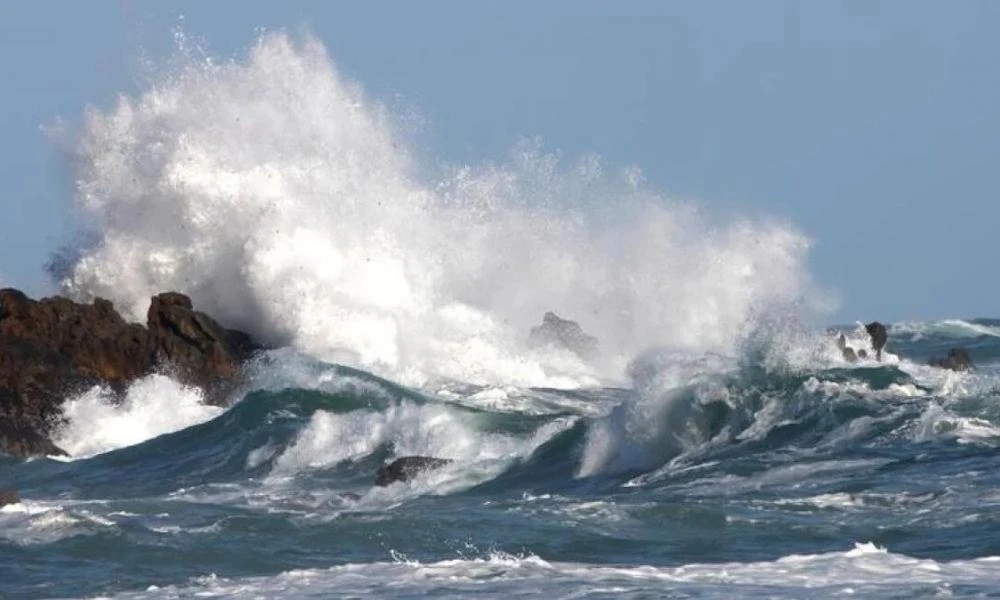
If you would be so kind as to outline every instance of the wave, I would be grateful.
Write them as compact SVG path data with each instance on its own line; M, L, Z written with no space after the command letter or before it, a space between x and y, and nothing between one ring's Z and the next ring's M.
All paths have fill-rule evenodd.
M258 388L227 410L201 404L199 394L157 374L130 387L125 401L115 406L99 388L68 402L66 421L55 436L70 451L76 462L60 468L31 465L34 480L60 486L69 468L77 481L86 481L84 497L126 493L119 490L126 481L129 495L163 494L194 487L255 481L274 486L309 485L313 477L336 492L369 492L376 467L386 460L406 455L428 455L453 459L455 466L441 471L454 476L449 487L441 480L419 492L465 489L492 478L574 423L580 417L571 413L530 414L498 413L421 394L358 370L301 359L299 367L286 369L314 382L314 389L282 386L273 369L268 371L272 389Z
M800 596L803 589L824 589L821 565L840 571L830 581L876 595L887 591L878 576L862 582L864 558L830 549L878 531L875 541L907 553L939 559L923 566L980 568L981 562L952 560L993 554L980 528L992 515L996 448L1000 445L1000 401L928 379L905 363L775 372L718 355L677 362L660 353L632 366L633 387L592 390L506 390L500 411L488 389L452 387L449 398L412 390L365 372L282 350L263 358L252 392L216 417L132 445L68 462L39 460L4 462L4 472L22 493L22 503L0 509L0 545L26 551L90 553L124 541L140 555L151 545L184 549L171 572L152 582L142 569L123 568L126 577L61 588L60 594L112 594L133 588L121 597L187 596L199 591L238 596L253 588L267 596L329 595L331 589L383 594L386 576L418 595L439 570L480 570L497 594L547 585L552 595L614 586L616 595L649 595L649 586L687 576L703 595L732 596L734 582L710 569L725 569L748 590L756 570L773 580L767 595ZM453 458L449 465L384 488L374 486L374 471L386 461L409 453ZM470 550L461 542L531 549L538 556L508 557ZM906 527L960 533L941 550L941 539L897 534ZM919 558L873 555L904 575ZM412 554L400 563L378 563L391 547ZM196 550L207 546L226 549L206 564ZM144 422L141 402L121 409L135 422ZM101 403L79 404L97 414L114 409ZM341 588L342 569L353 570L355 580ZM188 579L212 569L226 578ZM989 381L991 374L961 374L962 379ZM732 536L724 552L718 549L715 536ZM904 596L923 593L925 583L913 583ZM301 548L310 548L309 563L301 563ZM264 567L244 570L248 557ZM262 535L271 536L267 549L258 548ZM273 575L296 565L310 569ZM481 563L521 561L513 567Z
M1000 338L1000 323L991 319L975 319L971 320L951 319L931 322L905 322L895 323L890 326L890 334L898 336L906 336L909 341L916 341L926 337L932 336L952 338L973 338L981 336L988 336L994 338Z
M991 376L964 376L971 391L947 378L935 381L892 364L782 373L738 365L719 355L677 362L654 352L632 366L633 387L570 391L524 389L504 392L505 405L497 411L494 396L474 387L462 395L438 396L404 387L353 368L325 364L286 349L264 357L260 371L250 377L254 388L228 410L202 405L197 393L158 375L133 384L122 404L114 406L96 389L68 403L65 423L55 438L78 460L69 469L87 482L85 497L104 497L128 481L129 495L178 493L187 498L217 498L216 486L236 485L237 494L224 493L225 498L271 497L278 488L323 490L324 497L336 498L348 492L380 502L424 494L452 494L479 487L483 493L504 493L521 488L547 493L589 486L665 486L691 465L753 460L809 460L859 446L891 446L901 439L914 443L951 442L989 448L1000 446L1000 407L982 389L999 389ZM452 465L388 495L372 491L373 473L383 462L411 454L453 459ZM36 468L35 480L62 487L66 469Z
M709 598L730 598L736 595L760 595L797 598L806 595L860 595L866 597L906 597L949 595L954 587L972 595L994 591L996 566L1000 557L987 557L971 560L937 561L893 553L868 542L845 551L785 556L775 561L684 564L670 567L639 565L610 565L547 561L535 555L513 555L495 551L478 558L460 558L424 563L397 554L394 561L341 565L325 569L304 569L289 571L276 576L230 579L207 575L182 586L152 587L144 591L114 596L121 599L160 598L202 594L230 597L280 596L286 598L313 598L328 594L368 596L435 595L444 587L452 594L504 598L529 594L556 598L577 597L583 590L588 597L646 597L662 595L667 585L673 594ZM391 592L384 586L392 581Z
M245 58L217 61L187 48L137 96L124 96L109 110L90 109L72 144L77 186L74 200L84 232L52 262L63 291L74 298L109 297L131 318L141 320L150 295L169 288L189 293L198 307L271 343L291 345L319 359L358 366L407 384L424 385L437 376L472 383L572 388L619 380L625 364L641 350L657 344L695 351L730 349L759 315L778 305L788 318L824 303L805 267L808 239L776 219L714 218L695 205L672 200L648 189L637 169L608 167L592 156L569 162L529 141L517 146L507 160L479 165L438 165L403 134L393 113L341 76L317 39L294 41L280 32L262 35ZM586 364L573 354L526 348L527 331L550 309L577 321L601 342L601 358Z
M528 139L494 163L446 165L423 153L399 117L340 74L319 42L270 32L234 60L207 59L182 36L178 59L110 108L91 108L71 141L80 235L54 257L51 270L65 293L79 300L108 296L130 319L141 320L150 295L169 288L184 291L202 309L281 348L256 358L227 408L206 406L200 392L156 374L134 382L120 400L100 387L68 399L54 440L72 454L69 461L0 458L0 467L25 499L0 511L3 548L72 565L80 556L106 557L72 588L36 588L100 594L135 588L120 597L170 597L200 594L281 596L474 594L537 595L651 596L670 589L697 596L906 595L989 590L997 559L945 560L995 554L981 530L993 504L992 460L1000 443L1000 381L990 360L1000 356L1000 321L977 320L893 325L887 361L847 364L830 340L807 326L830 303L806 270L809 239L783 220L716 215L648 188L637 168L608 166L595 157L565 158ZM527 344L528 332L548 310L575 320L601 343L595 358ZM435 456L452 462L384 488L373 486L374 471L386 461L409 455ZM969 345L985 369L959 374L920 366L916 359L957 344ZM39 569L14 584L21 595L54 578ZM517 556L470 546L484 541L537 551ZM161 564L165 547L174 557L150 587L148 563ZM871 539L921 559L865 544L843 551L854 539ZM852 329L848 342L866 346L864 330ZM211 568L228 577L188 578Z

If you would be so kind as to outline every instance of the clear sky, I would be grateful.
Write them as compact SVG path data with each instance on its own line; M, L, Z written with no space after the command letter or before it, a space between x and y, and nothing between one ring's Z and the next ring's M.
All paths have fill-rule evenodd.
M203 40L213 54L228 56L248 48L260 27L318 35L341 70L375 97L414 107L429 121L419 143L444 161L473 162L503 156L520 136L540 136L546 147L570 156L595 152L614 164L637 164L655 189L733 210L783 216L814 239L811 270L821 283L839 291L845 303L833 320L1000 316L1000 279L995 274L1000 204L996 194L1000 157L1000 1L797 2L405 2L193 2L166 4L120 0L115 2L24 2L7 4L0 25L0 176L4 183L0 240L0 281L38 293L47 292L42 265L70 228L71 171L41 127L57 120L79 123L86 105L106 106L141 83L143 61L168 54L181 14L184 31Z

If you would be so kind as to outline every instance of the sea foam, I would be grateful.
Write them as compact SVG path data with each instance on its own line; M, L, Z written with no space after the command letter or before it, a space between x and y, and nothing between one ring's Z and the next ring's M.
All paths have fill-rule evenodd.
M395 562L339 565L328 569L305 569L289 571L276 576L229 579L209 575L181 587L151 587L143 592L120 594L118 598L170 598L195 594L243 598L263 595L293 598L318 598L334 590L342 594L360 595L385 594L385 581L393 581L392 595L428 595L439 591L442 585L457 595L503 598L522 595L570 597L583 593L593 597L640 598L663 595L666 588L679 595L706 598L729 598L742 595L764 595L775 598L798 598L809 595L878 597L907 596L952 596L952 587L975 595L992 589L999 556L969 560L935 561L893 553L867 542L843 552L790 555L771 561L739 563L695 563L666 567L642 565L608 565L547 561L535 555L513 555L495 551L481 558L443 560L424 563L395 554Z
M164 375L154 374L131 383L121 403L110 390L97 386L78 396L70 398L63 406L64 424L53 433L53 441L73 458L82 458L129 446L209 420L223 412L222 408L204 404L201 390L183 385Z

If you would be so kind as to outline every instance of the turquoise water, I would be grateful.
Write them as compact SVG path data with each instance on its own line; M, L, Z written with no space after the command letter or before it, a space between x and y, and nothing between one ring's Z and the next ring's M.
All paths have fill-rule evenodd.
M1000 380L995 362L1000 354L1000 331L992 320L893 326L889 346L903 360L851 365L835 361L775 369L723 357L648 353L634 361L628 386L569 390L482 387L441 381L414 390L360 371L317 362L288 351L276 351L256 364L250 386L233 407L176 421L170 432L128 445L114 437L141 422L183 413L185 401L166 379L148 382L148 394L114 410L132 412L109 433L83 418L99 406L81 401L61 440L82 449L73 461L1 459L0 483L20 490L24 502L0 510L0 597L361 597L529 597L793 597L855 593L868 597L1000 594ZM384 488L373 487L374 470L395 457L416 454L452 458L448 466ZM920 366L926 357L959 345L968 347L981 368L974 374L955 374Z

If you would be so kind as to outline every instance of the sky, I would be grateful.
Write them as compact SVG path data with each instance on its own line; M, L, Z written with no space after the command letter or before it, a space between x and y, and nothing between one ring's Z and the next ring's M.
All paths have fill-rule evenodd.
M38 295L54 291L42 267L71 230L72 172L59 145L43 129L57 122L80 123L86 106L109 107L119 93L133 93L143 85L143 64L169 55L178 25L218 56L238 55L251 45L261 29L313 34L322 40L341 72L362 85L370 96L415 109L427 123L418 138L423 150L447 162L472 163L502 157L522 136L539 137L546 148L570 157L595 153L611 164L640 166L650 186L674 197L693 198L724 211L775 216L787 220L813 240L809 269L823 286L837 291L843 302L830 321L911 320L1000 315L1000 279L994 275L1000 207L996 192L1000 161L1000 1L927 2L639 1L625 3L555 0L548 2L137 2L122 0L81 3L40 1L7 4L0 29L0 179L4 184L0 225L0 281Z

